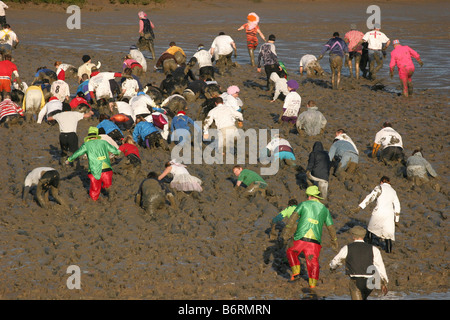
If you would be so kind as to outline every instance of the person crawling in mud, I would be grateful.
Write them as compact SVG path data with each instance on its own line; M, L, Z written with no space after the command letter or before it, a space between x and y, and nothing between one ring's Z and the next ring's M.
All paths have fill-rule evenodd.
M163 212L167 208L166 201L167 199L171 205L171 208L176 210L177 208L174 195L166 185L158 180L158 173L151 171L153 172L149 172L145 180L143 180L135 197L135 203L139 206L145 210L147 215L154 219L157 219L156 213Z
M430 163L425 159L423 155L423 151L421 147L414 150L411 156L407 159L406 164L406 176L408 180L412 181L415 185L420 186L429 182L430 181L429 176L436 179L440 179L440 178Z
M233 166L233 171L234 175L238 178L235 187L236 190L238 190L242 187L246 186L246 190L244 193L246 197L249 197L258 194L266 195L266 191L268 186L265 180L259 175L255 172L251 170L247 169L243 169L243 167L239 165Z
M339 178L343 177L344 172L351 174L355 173L359 160L359 152L356 146L352 140L345 131L344 129L338 129L336 132L334 141L329 151L329 157L332 162L332 167L336 168L333 174Z
M128 135L124 139L122 145L120 145L119 150L123 153L124 157L117 166L114 167L114 172L120 175L124 175L130 173L134 179L140 171L141 167L141 160L137 143L133 139L132 137Z
M160 131L158 129L153 123L146 121L144 117L140 116L136 116L135 127L133 131L133 140L138 144L149 149L162 147L165 150L169 150L167 143L161 135Z
M373 144L372 157L376 158L378 154L381 161L382 161L386 164L398 162L404 164L405 156L403 150L403 144L401 135L393 128L391 122L384 122L381 130L376 133L375 139Z
M32 170L25 178L22 196L23 201L26 203L29 197L30 192L32 187L36 187L36 192L35 196L38 203L42 208L49 208L49 200L48 195L51 195L59 205L65 205L65 201L60 197L58 188L60 181L60 177L59 172L55 169L51 167L39 167Z

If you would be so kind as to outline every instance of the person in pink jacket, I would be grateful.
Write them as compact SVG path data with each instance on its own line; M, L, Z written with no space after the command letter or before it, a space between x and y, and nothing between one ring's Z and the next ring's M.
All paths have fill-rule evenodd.
M412 94L413 90L412 81L412 76L415 70L415 66L414 65L411 57L415 58L422 67L423 63L421 59L419 54L408 46L400 45L399 40L394 40L393 43L394 49L391 53L390 68L390 76L392 79L395 67L397 65L400 80L401 82L403 95L407 97Z

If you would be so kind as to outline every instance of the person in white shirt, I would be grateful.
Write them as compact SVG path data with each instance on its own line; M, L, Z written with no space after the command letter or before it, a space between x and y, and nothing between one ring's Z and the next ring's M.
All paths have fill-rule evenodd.
M131 75L131 69L127 69L125 69L124 76L126 78L122 83L121 89L122 88L121 98L126 98L130 99L135 96L136 96L139 90L139 84L136 79L134 79ZM126 73L129 70L129 74Z
M70 74L72 76L77 74L78 70L72 65L65 63L60 62L62 61L56 61L54 64L56 71L57 78L60 80L64 80L65 82L66 76Z
M11 28L9 24L5 24L4 23L3 28L0 32L0 52L3 56L7 54L12 54L12 49L15 49L19 43L19 40L15 32L11 30Z
M70 105L64 104L61 112L47 118L48 121L56 120L59 125L60 134L59 138L61 150L61 164L64 163L69 151L72 155L79 147L78 143L77 126L79 121L83 119L87 119L91 117L94 113L91 109L87 109L85 113L83 113L76 111L71 111Z
M87 74L90 79L90 77L92 72L92 68L95 67L99 70L101 66L101 62L99 60L96 66L94 63L92 63L91 57L88 55L83 55L82 59L83 63L78 69L77 75L80 83L82 82L82 78L83 74Z
M359 226L355 226L350 231L354 242L344 246L329 264L331 272L335 270L345 261L345 273L349 276L350 280L349 287L352 300L366 300L373 290L373 287L368 288L368 283L372 283L373 271L374 267L379 278L382 292L385 296L388 291L387 285L389 281L381 254L380 250L373 245L365 243L363 240L366 234L366 230Z
M107 72L96 72L99 71L95 68L92 68L93 72L88 84L88 89L90 93L91 98L94 103L103 98L108 100L114 97L112 92L110 80L114 80L117 77L121 77L122 75L121 73Z
M36 192L35 196L38 203L42 208L49 208L49 200L46 194L49 190L49 194L55 199L57 203L61 205L65 205L65 201L60 197L58 188L60 181L60 177L59 172L55 169L51 167L39 167L34 169L27 175L25 179L24 184L22 195L22 200L26 204L32 187L36 186Z
M143 72L146 72L147 70L147 63L145 58L142 52L134 45L133 44L130 48L130 52L129 53L131 57L131 59L136 60L142 67Z
M324 72L325 73L316 57L315 56L310 54L307 54L302 56L299 63L299 72L301 76L306 69L307 76L309 77L315 75L324 75Z
M289 93L286 97L284 101L283 109L283 113L280 118L283 123L288 124L290 123L295 125L296 123L299 112L301 105L301 99L300 95L296 91L299 86L296 80L291 80L287 81L288 90L289 88Z
M41 124L44 119L44 117L47 117L47 122L50 124L54 124L57 122L55 121L49 121L48 118L60 112L62 112L62 108L63 104L57 97L51 97L49 100L40 111L38 115L37 124Z
M153 99L148 95L141 91L142 92L138 92L136 96L130 99L129 103L131 107L133 110L135 116L142 115L140 116L146 117L152 113L152 108L156 108L157 106Z
M242 108L243 104L242 100L239 97L240 90L238 86L234 85L231 86L227 88L227 92L222 93L221 97L222 97L224 105L229 106L235 110L239 112L242 112Z
M274 82L275 90L272 100L269 102L275 102L279 97L283 102L289 93L289 91L286 78L282 77L279 76L277 72L272 72L270 76L270 81Z
M385 122L382 129L376 134L373 146L372 153L372 157L376 158L379 150L380 160L387 164L390 162L400 162L405 165L405 155L403 151L403 144L401 135L397 131L392 128L392 124L389 122Z
M367 229L368 231L367 237L370 244L375 242L376 237L384 239L385 243L385 249L386 253L392 253L392 241L395 241L395 223L399 221L401 206L396 192L391 186L389 177L383 176L380 180L380 184L375 187L370 194L366 196L364 200L359 205L355 210L351 210L352 214L358 213L360 209L365 209L367 205L376 200L376 205L372 212Z
M219 70L219 73L222 74L226 71L229 71L233 64L231 57L234 50L234 57L237 58L237 49L234 41L229 35L225 35L224 31L220 33L214 40L211 46L210 51L211 56L213 56L216 61L216 66Z
M207 50L205 49L203 44L199 44L197 50L197 51L193 56L196 60L198 64L199 68L199 73L200 77L204 76L204 79L214 80L214 69L212 63L212 57L211 53Z
M56 97L62 102L68 102L70 99L70 89L68 83L62 80L57 80L52 83L50 90L51 94Z
M353 48L350 50L356 50L358 46L367 41L368 46L369 64L369 78L375 81L377 72L382 68L383 64L383 56L386 56L385 50L390 46L390 40L384 33L380 31L381 25L375 22L373 30L366 33L365 34L360 42ZM374 66L376 62L376 67Z
M225 151L231 151L234 145L234 141L239 135L238 129L236 127L236 120L241 128L243 124L243 115L239 112L232 108L223 104L223 99L219 96L216 100L216 105L208 114L205 120L204 125L204 139L207 140L209 139L209 133L208 129L212 124L214 122L216 126L217 130L219 130L221 139L218 139L218 150L222 150L222 154L224 155L223 148L225 146Z
M6 21L6 12L5 10L9 8L3 1L0 1L0 27L4 26L7 22Z

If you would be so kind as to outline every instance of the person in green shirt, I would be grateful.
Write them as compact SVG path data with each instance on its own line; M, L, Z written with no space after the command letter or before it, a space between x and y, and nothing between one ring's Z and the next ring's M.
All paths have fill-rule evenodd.
M89 194L93 201L97 201L99 197L102 188L108 188L111 186L113 173L111 166L109 154L120 155L121 151L120 151L105 140L102 140L98 133L98 128L94 127L89 127L88 136L85 137L83 145L71 156L66 160L66 164L68 164L84 154L87 154L89 167L89 171L88 176L90 180L90 187Z
M288 203L288 207L283 210L276 216L272 219L271 225L271 229L270 233L269 240L276 240L278 237L278 233L276 229L277 224L283 221L284 220L288 220L291 216L294 211L297 207L298 203L296 199L290 199Z
M251 170L247 169L243 169L242 166L237 165L233 167L233 171L234 175L238 177L235 187L237 190L243 183L247 188L245 195L250 196L257 193L266 194L267 184L264 179L255 172Z
M281 236L285 242L293 237L293 245L286 250L287 258L292 271L292 278L288 281L293 282L300 279L300 267L299 254L303 252L306 260L310 288L315 288L319 277L319 258L321 247L321 241L323 225L325 224L330 235L333 249L337 252L338 248L337 238L331 215L327 207L318 200L323 199L317 186L311 186L306 189L307 200L298 205L289 219Z

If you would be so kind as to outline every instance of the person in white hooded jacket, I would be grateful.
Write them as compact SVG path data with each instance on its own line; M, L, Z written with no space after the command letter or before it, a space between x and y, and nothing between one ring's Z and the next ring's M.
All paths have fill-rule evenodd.
M352 211L352 213L359 212L360 209L365 209L367 205L376 200L376 206L372 212L372 215L367 228L367 237L368 243L372 244L374 241L374 235L385 240L385 250L388 254L392 252L392 241L395 241L395 223L399 221L401 206L396 192L391 186L389 177L383 176L380 181L380 184L374 188L372 192L368 195L365 198L359 205L357 209Z
M275 102L279 97L283 102L289 93L289 91L286 78L283 77L283 78L279 76L276 72L272 72L270 76L270 80L274 82L275 90L274 95L271 101L271 102Z

